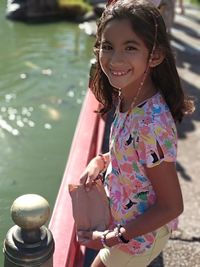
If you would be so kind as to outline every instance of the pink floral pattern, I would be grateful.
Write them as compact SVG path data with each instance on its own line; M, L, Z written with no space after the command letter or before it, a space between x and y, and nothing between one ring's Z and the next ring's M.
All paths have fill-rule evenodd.
M155 203L156 197L150 181L146 175L144 165L150 168L159 164L163 161L175 162L177 151L177 134L175 124L169 109L160 93L156 94L133 109L127 117L127 113L117 113L112 125L110 139L110 152L111 162L106 175L105 182L106 188L109 196L114 225L119 223L123 225L143 213L151 206ZM152 245L155 239L156 231L132 239L128 244L117 244L118 248L128 253L135 255L140 254L148 250ZM177 223L177 218L168 224L170 230L176 229ZM157 147L159 145L162 150L164 157L160 159Z

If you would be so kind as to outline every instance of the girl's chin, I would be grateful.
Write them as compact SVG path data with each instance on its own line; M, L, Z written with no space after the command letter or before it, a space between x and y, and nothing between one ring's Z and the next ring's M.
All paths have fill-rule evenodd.
M115 77L112 76L108 77L110 83L113 87L118 88L126 88L129 84L129 78L128 73L127 75Z
M124 88L128 87L127 86L127 84L123 83L116 82L110 81L109 81L112 86L119 89Z

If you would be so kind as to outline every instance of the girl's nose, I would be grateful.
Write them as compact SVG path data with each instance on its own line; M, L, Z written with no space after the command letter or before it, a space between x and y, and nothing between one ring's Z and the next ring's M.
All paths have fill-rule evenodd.
M123 53L119 52L113 52L112 56L110 60L110 65L113 66L117 66L123 64L124 60Z

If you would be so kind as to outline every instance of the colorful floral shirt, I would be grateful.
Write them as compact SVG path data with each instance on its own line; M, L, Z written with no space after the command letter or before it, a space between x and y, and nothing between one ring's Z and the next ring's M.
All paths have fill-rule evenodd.
M105 181L106 189L110 199L111 212L114 220L114 224L120 224L124 225L146 211L151 206L155 203L156 199L155 193L150 181L146 175L144 165L148 167L153 167L159 164L163 161L172 162L176 162L177 146L177 134L175 124L169 109L160 93L159 92L133 109L127 117L127 112L124 113L118 112L114 120L111 128L110 143L110 157L111 161L107 171ZM122 250L134 255L142 253L149 249L152 245L155 239L156 231L131 239L129 243L125 244L121 243L116 246ZM177 220L175 219L167 225L172 230L176 228ZM164 156L160 159L158 151L158 144L162 151Z

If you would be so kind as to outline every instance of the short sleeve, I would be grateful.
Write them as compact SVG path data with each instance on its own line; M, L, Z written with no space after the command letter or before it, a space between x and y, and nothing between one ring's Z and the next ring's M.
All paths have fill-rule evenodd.
M160 164L162 161L171 162L175 162L177 155L177 134L176 127L174 123L167 125L162 126L159 122L155 122L148 125L143 125L138 132L137 145L137 153L139 157L140 162L148 167L153 167ZM162 157L159 156L158 147L162 152Z

